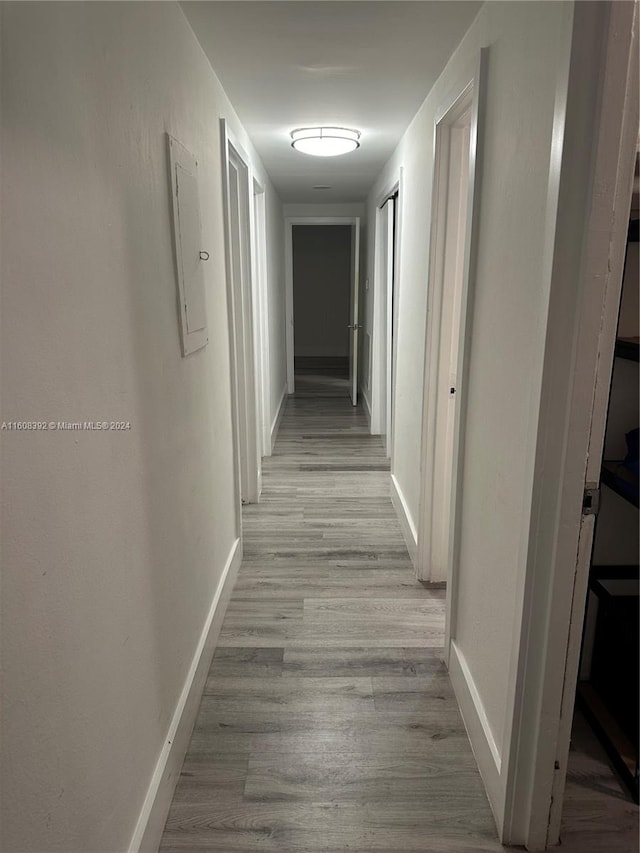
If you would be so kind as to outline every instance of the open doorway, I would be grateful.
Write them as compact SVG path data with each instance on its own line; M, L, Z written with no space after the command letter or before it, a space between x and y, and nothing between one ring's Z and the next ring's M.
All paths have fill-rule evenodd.
M610 754L622 779L638 803L638 557L639 553L638 500L638 355L639 325L638 308L639 284L638 251L638 192L636 188L631 209L622 292L605 435L599 506L595 528L578 690L579 703ZM636 158L636 182L639 163Z
M360 223L359 218L288 218L285 228L287 273L287 369L288 393L304 394L311 377L315 397L321 387L327 396L348 396L356 406L358 387L358 339Z
M249 170L249 159L232 136L225 121L221 120L227 273L227 291L229 310L232 392L232 415L235 438L235 461L237 491L242 504L258 502L261 485L261 455L259 449L254 310L254 297L252 279L252 256L251 225L253 201L253 188Z
M256 368L258 401L258 418L259 424L258 435L260 456L270 456L272 451L272 436L270 410L271 384L269 325L269 303L267 275L266 220L265 189L254 177L253 182L252 264L252 279L254 286L254 336L256 344Z
M475 78L442 110L435 127L435 148L426 340L423 413L421 511L417 536L417 573L420 580L449 584L447 634L447 644L453 639L455 617L454 540L456 493L459 459L462 447L460 426L466 391L465 368L467 320L471 305L470 272L474 246L475 162L477 139L479 83L481 70L479 65Z
M543 381L532 504L532 542L524 596L523 643L516 680L517 703L509 738L504 839L538 850L561 842L567 851L584 851L615 824L617 837L620 822L597 799L605 792L602 778L583 787L581 805L575 810L573 828L566 823L570 808L581 801L566 783L587 589L591 586L590 565L600 483L604 482L602 449L615 447L605 440L620 304L638 136L638 5L612 2L608 4L577 4L572 24L575 43L580 46L572 60L567 82L572 120L563 125L564 153L558 172L558 198ZM637 842L637 812L629 835L620 834L620 847L612 838L606 850L631 850ZM615 656L610 658L609 668L630 654L615 643ZM621 587L600 584L598 592L613 599Z
M347 225L294 225L292 234L294 325L294 368L298 393L303 390L307 376L322 377L328 393L334 396L349 396L350 292L351 262L351 228Z
M587 511L595 521L588 569L586 603L575 704L572 715L570 747L566 761L566 784L563 809L551 803L550 842L556 842L558 835L570 844L585 838L583 812L587 806L597 814L605 814L617 828L616 841L610 850L631 850L637 841L639 786L638 719L638 633L639 531L638 514L639 312L640 279L638 245L640 151L637 151L614 353L609 378L609 394L600 471L600 489L592 490ZM597 832L597 821L592 822L591 832Z
M397 341L399 245L400 221L400 180L382 194L377 204L375 230L374 320L374 332L372 374L373 387L371 421L372 433L383 435L387 458L393 458L393 422L396 352ZM371 343L366 341L367 352L371 351Z

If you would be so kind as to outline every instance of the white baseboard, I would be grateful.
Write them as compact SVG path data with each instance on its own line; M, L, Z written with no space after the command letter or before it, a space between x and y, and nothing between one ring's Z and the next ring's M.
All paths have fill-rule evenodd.
M451 641L449 659L449 674L459 707L479 770L483 780L499 833L501 836L504 820L505 798L503 781L501 777L502 758L489 723L483 703L465 658L455 641Z
M288 386L285 384L280 397L277 411L271 426L271 449L273 450L276 440L279 427L286 405Z
M158 849L171 802L191 736L205 683L228 603L242 557L240 540L236 539L231 549L208 614L162 748L127 853L155 853Z
M371 414L371 408L370 403L363 387L361 387L360 392L362 399L363 403L363 407L366 415L370 432L372 423Z
M391 499L399 519L402 531L412 563L415 567L417 560L417 531L403 494L401 490L395 475L391 474Z

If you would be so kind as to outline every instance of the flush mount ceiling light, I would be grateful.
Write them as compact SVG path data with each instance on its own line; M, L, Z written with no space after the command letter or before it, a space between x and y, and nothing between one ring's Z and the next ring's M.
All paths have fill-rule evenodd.
M359 147L360 132L356 130L337 127L313 127L309 128L300 128L291 132L292 147L300 152L316 156L336 156L351 152Z

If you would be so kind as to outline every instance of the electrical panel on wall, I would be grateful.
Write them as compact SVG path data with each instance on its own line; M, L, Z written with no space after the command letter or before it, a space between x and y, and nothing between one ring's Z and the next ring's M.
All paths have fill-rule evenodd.
M173 216L174 252L176 267L182 350L183 357L205 346L208 342L207 330L203 263L210 257L201 247L201 226L198 193L197 161L193 155L167 133L171 183Z

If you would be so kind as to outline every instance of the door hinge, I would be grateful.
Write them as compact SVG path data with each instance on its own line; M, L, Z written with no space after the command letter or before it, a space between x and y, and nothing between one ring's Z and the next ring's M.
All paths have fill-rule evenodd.
M589 515L597 515L599 510L600 494L600 489L597 487L587 487L584 491L583 496L582 513L584 516Z

